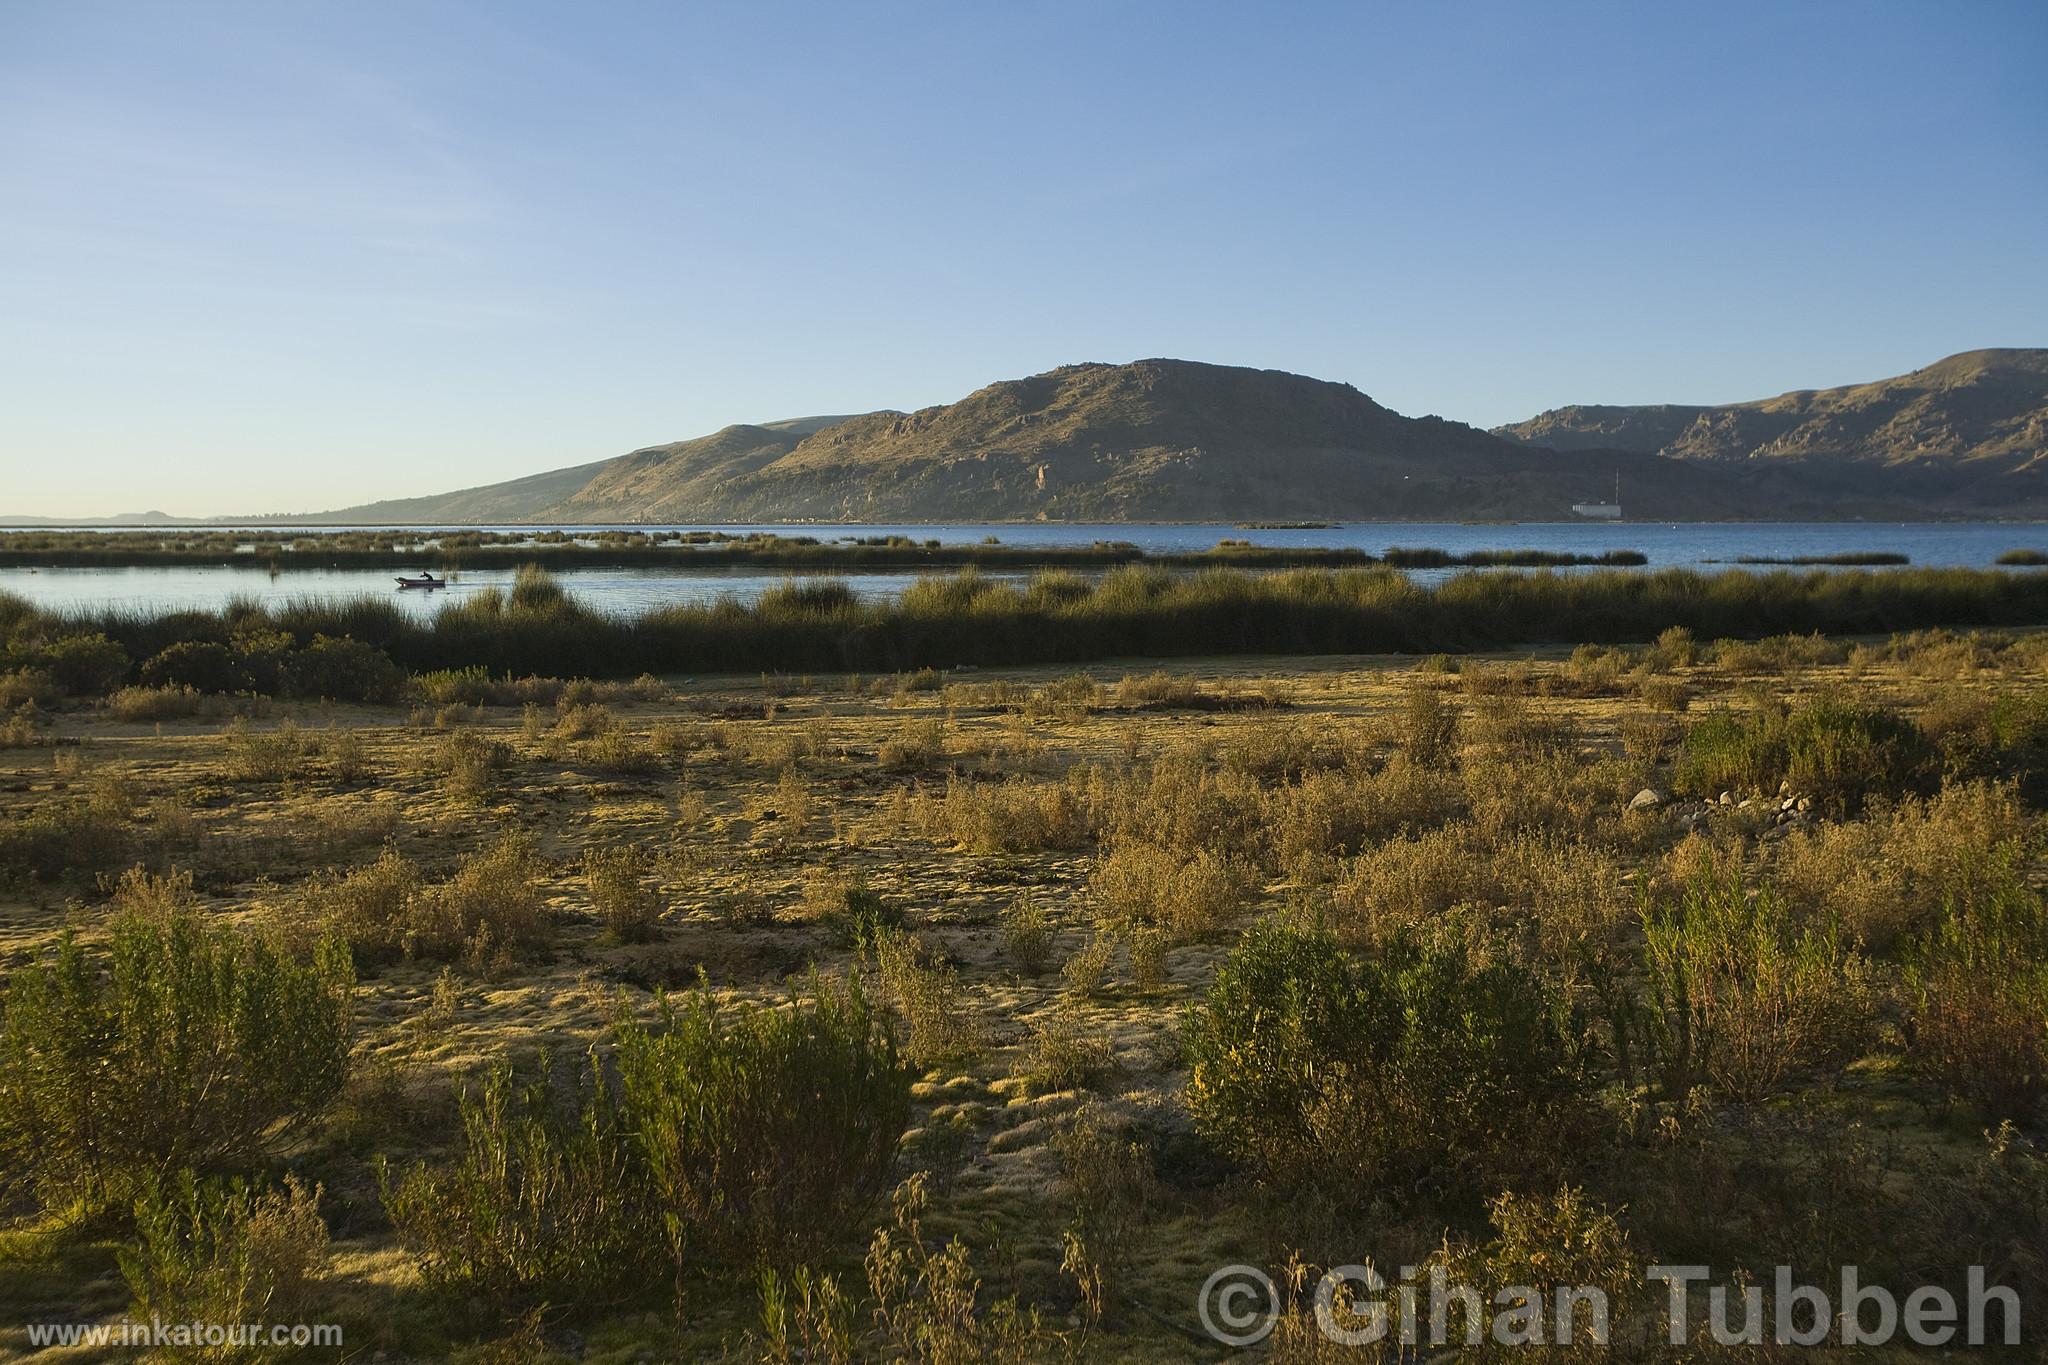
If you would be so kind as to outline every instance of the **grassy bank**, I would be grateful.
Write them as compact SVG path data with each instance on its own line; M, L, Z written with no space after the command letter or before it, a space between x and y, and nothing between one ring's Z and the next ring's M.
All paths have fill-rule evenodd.
M993 538L973 545L895 535L831 540L765 533L565 531L527 533L366 531L306 534L222 531L89 533L34 531L0 532L0 567L239 567L261 572L297 569L503 569L534 562L558 570L582 566L722 569L747 568L867 571L962 568L1105 568L1138 563L1181 569L1226 565L1256 568L1368 566L1379 563L1402 567L1576 566L1641 566L1647 558L1635 550L1608 551L1595 555L1511 548L1454 553L1438 549L1391 549L1381 557L1356 548L1259 546L1239 539L1223 539L1212 550L1153 554L1128 541L1097 541L1089 545L1005 545Z
M1680 625L1703 637L1753 638L1788 633L1878 633L1934 626L2048 624L2048 578L1983 570L1815 571L1500 572L1423 585L1388 567L1258 573L1219 568L1188 575L1149 566L1118 568L1094 580L1063 572L1042 572L1023 586L994 582L971 570L921 580L895 600L865 600L836 579L793 580L750 602L671 606L633 618L607 616L580 605L542 570L528 570L510 592L486 591L420 621L384 598L234 606L218 612L49 614L18 598L0 598L0 629L8 643L0 670L67 667L118 681L173 647L302 652L325 640L355 642L414 672L479 665L500 673L627 677L641 673L892 671L928 667L1064 662L1116 657L1310 653L1455 652L1551 641L1638 642ZM90 653L79 641L96 637L107 642L93 666L44 656Z

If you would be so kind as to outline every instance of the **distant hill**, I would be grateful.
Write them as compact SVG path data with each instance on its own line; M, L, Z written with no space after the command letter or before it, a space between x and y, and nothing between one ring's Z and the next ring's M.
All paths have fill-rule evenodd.
M1967 352L1897 379L1726 406L1568 406L1490 433L1434 416L1407 418L1347 385L1281 372L1164 359L1075 365L991 385L940 407L745 424L597 462L449 494L368 504L302 520L329 522L758 522L1488 519L1569 519L1572 503L1606 499L1618 475L1631 519L1820 519L2048 515L2048 349Z
M440 497L373 504L322 516L319 520L606 521L1176 520L1568 517L1571 503L1603 496L1618 468L1643 516L1730 515L1740 510L1715 473L1624 453L1588 459L1535 450L1439 417L1401 417L1350 386L1279 372L1168 359L1125 364L1082 364L988 386L954 403L920 410L729 427L710 436L638 450L609 461Z
M1564 451L1611 449L1739 471L1759 496L1771 490L1792 492L1814 507L1838 508L1878 501L1955 514L2007 515L2048 513L2048 349L1995 349L1962 353L1899 377L1835 389L1794 391L1770 399L1720 406L1570 406L1495 431L1519 442Z

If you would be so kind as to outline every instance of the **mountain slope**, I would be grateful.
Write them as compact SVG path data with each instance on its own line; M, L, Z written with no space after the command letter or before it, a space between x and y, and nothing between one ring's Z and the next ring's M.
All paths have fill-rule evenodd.
M1435 417L1403 418L1350 386L1281 372L1168 360L1076 365L987 386L954 403L924 409L746 424L606 460L452 494L372 504L318 517L318 521L505 522L667 522L1092 520L1568 519L1573 502L1604 499L1618 475L1631 518L1894 519L1922 514L2015 516L2048 514L2048 350L1973 351L1891 380L1726 406L1563 407L1491 434Z
M322 514L314 519L327 523L515 523L553 517L573 520L646 519L629 496L609 496L604 490L628 475L635 463L645 467L651 454L701 447L711 450L735 432L759 433L760 439L780 450L790 449L805 437L847 419L844 415L822 415L781 420L750 427L731 427L713 435L511 480L447 493L369 503ZM597 494L579 499L595 482L600 486Z
M1961 353L1906 375L1857 386L1790 392L1771 399L1720 406L1579 406L1554 409L1495 433L1529 444L1560 450L1618 449L1675 460L1739 467L1766 483L1792 478L1817 494L1882 495L1945 510L2011 513L2048 504L2048 349L1999 349Z
M1351 387L1290 374L1171 360L1121 364L1083 364L988 386L955 403L908 413L880 412L849 418L792 443L787 433L750 425L621 457L543 515L548 518L755 521L1242 519L1559 516L1605 487L1618 460L1643 499L1657 507L1718 506L1715 475L1624 455L1591 463L1526 449L1455 422L1401 417Z

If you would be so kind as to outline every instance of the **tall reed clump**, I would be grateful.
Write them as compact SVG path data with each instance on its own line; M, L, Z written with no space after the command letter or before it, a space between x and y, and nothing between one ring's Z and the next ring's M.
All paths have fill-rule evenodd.
M725 1007L705 989L659 1001L655 1021L620 1020L618 1060L625 1114L678 1267L705 1253L739 1267L796 1263L855 1233L893 1180L899 1142L908 1124L910 1076L892 1035L853 976L841 982L816 975L784 1005Z
M647 1196L646 1176L624 1123L617 1087L594 1054L574 1086L556 1086L544 1058L539 1078L519 1086L504 1063L493 1065L480 1088L463 1092L459 1104L462 1133L458 1153L444 1165L417 1164L400 1177L380 1167L384 1204L431 1285L514 1300L565 1295L583 1301L613 1302L649 1285L645 1267L658 1261L662 1234Z
M652 1022L621 1014L615 1068L593 1057L575 1086L554 1085L546 1072L522 1086L502 1064L461 1101L462 1141L451 1159L379 1172L386 1206L433 1286L527 1304L563 1297L614 1303L650 1288L666 1260L680 1290L684 1277L800 1264L808 1256L832 1253L862 1226L894 1178L899 1142L909 1123L909 1078L889 1033L853 978L843 982L816 977L775 1006L722 1007L706 987L659 1001Z
M200 1180L188 1171L152 1186L136 1203L136 1241L118 1253L121 1270L133 1296L132 1320L243 1326L303 1322L310 1317L328 1267L329 1233L317 1210L320 1191L288 1176L282 1185L266 1187L239 1180ZM278 1359L277 1349L265 1338L198 1344L178 1357L224 1363Z
M1852 948L1834 921L1797 924L1770 890L1749 891L1737 878L1694 882L1678 906L1651 906L1644 915L1647 1008L1637 1034L1640 1049L1658 1070L1667 1092L1677 1097L1703 1081L1740 1103L1765 1101L1803 1071L1829 1078L1869 1048L1877 1017L1877 990L1869 961ZM1617 1039L1625 1070L1632 1064L1626 1036Z
M7 991L4 1031L0 1031L0 1151L46 1207L106 1208L127 1201L158 1178L186 1168L205 1174L246 1168L315 1118L340 1090L348 1066L353 975L346 948L332 937L319 943L308 960L297 960L265 935L209 923L174 886L157 907L118 912L105 950L92 950L72 937L16 973Z
M2027 1123L2039 1116L2048 1097L2048 913L2039 894L2020 884L2010 884L1986 902L1966 908L1951 903L1940 922L1913 955L1908 977L1912 1055L1919 1067L1953 1097L1995 1118Z
M1486 961L1473 942L1457 935L1394 938L1377 957L1353 958L1329 934L1268 921L1249 929L1189 1022L1185 1048L1191 1064L1187 1095L1197 1128L1228 1155L1282 1184L1302 1181L1400 1200L1444 1180L1455 1170L1499 1165L1530 1140L1532 1121L1544 1113L1572 1107L1582 1066L1564 1008L1533 975L1504 962Z

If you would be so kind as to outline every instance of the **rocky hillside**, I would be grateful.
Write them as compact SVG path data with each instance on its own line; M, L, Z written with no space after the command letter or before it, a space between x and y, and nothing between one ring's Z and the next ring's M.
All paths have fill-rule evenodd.
M348 508L319 520L424 522L1161 520L1568 519L1572 502L1605 499L1618 473L1631 519L1896 519L1926 515L2048 515L2048 350L1969 352L1893 380L1725 406L1567 407L1492 433L1435 417L1404 418L1350 386L1280 372L1167 360L1075 365L982 388L957 402L908 413L888 411L745 425L584 465L456 493Z
M1530 448L1452 421L1403 418L1350 386L1285 373L1167 360L1083 365L988 386L955 403L922 410L727 428L708 437L640 450L601 464L448 496L347 510L354 519L757 521L1486 518L1563 518L1572 502L1601 497L1619 467L1642 516L1729 515L1740 509L1717 473L1623 452L1593 457Z
M1616 449L1672 460L1739 469L1754 489L1797 488L1808 499L1919 504L1928 510L1995 515L2048 510L2048 349L1998 349L1963 353L1900 377L1836 389L1794 391L1775 398L1722 406L1576 406L1554 409L1495 433L1527 444L1565 451Z

